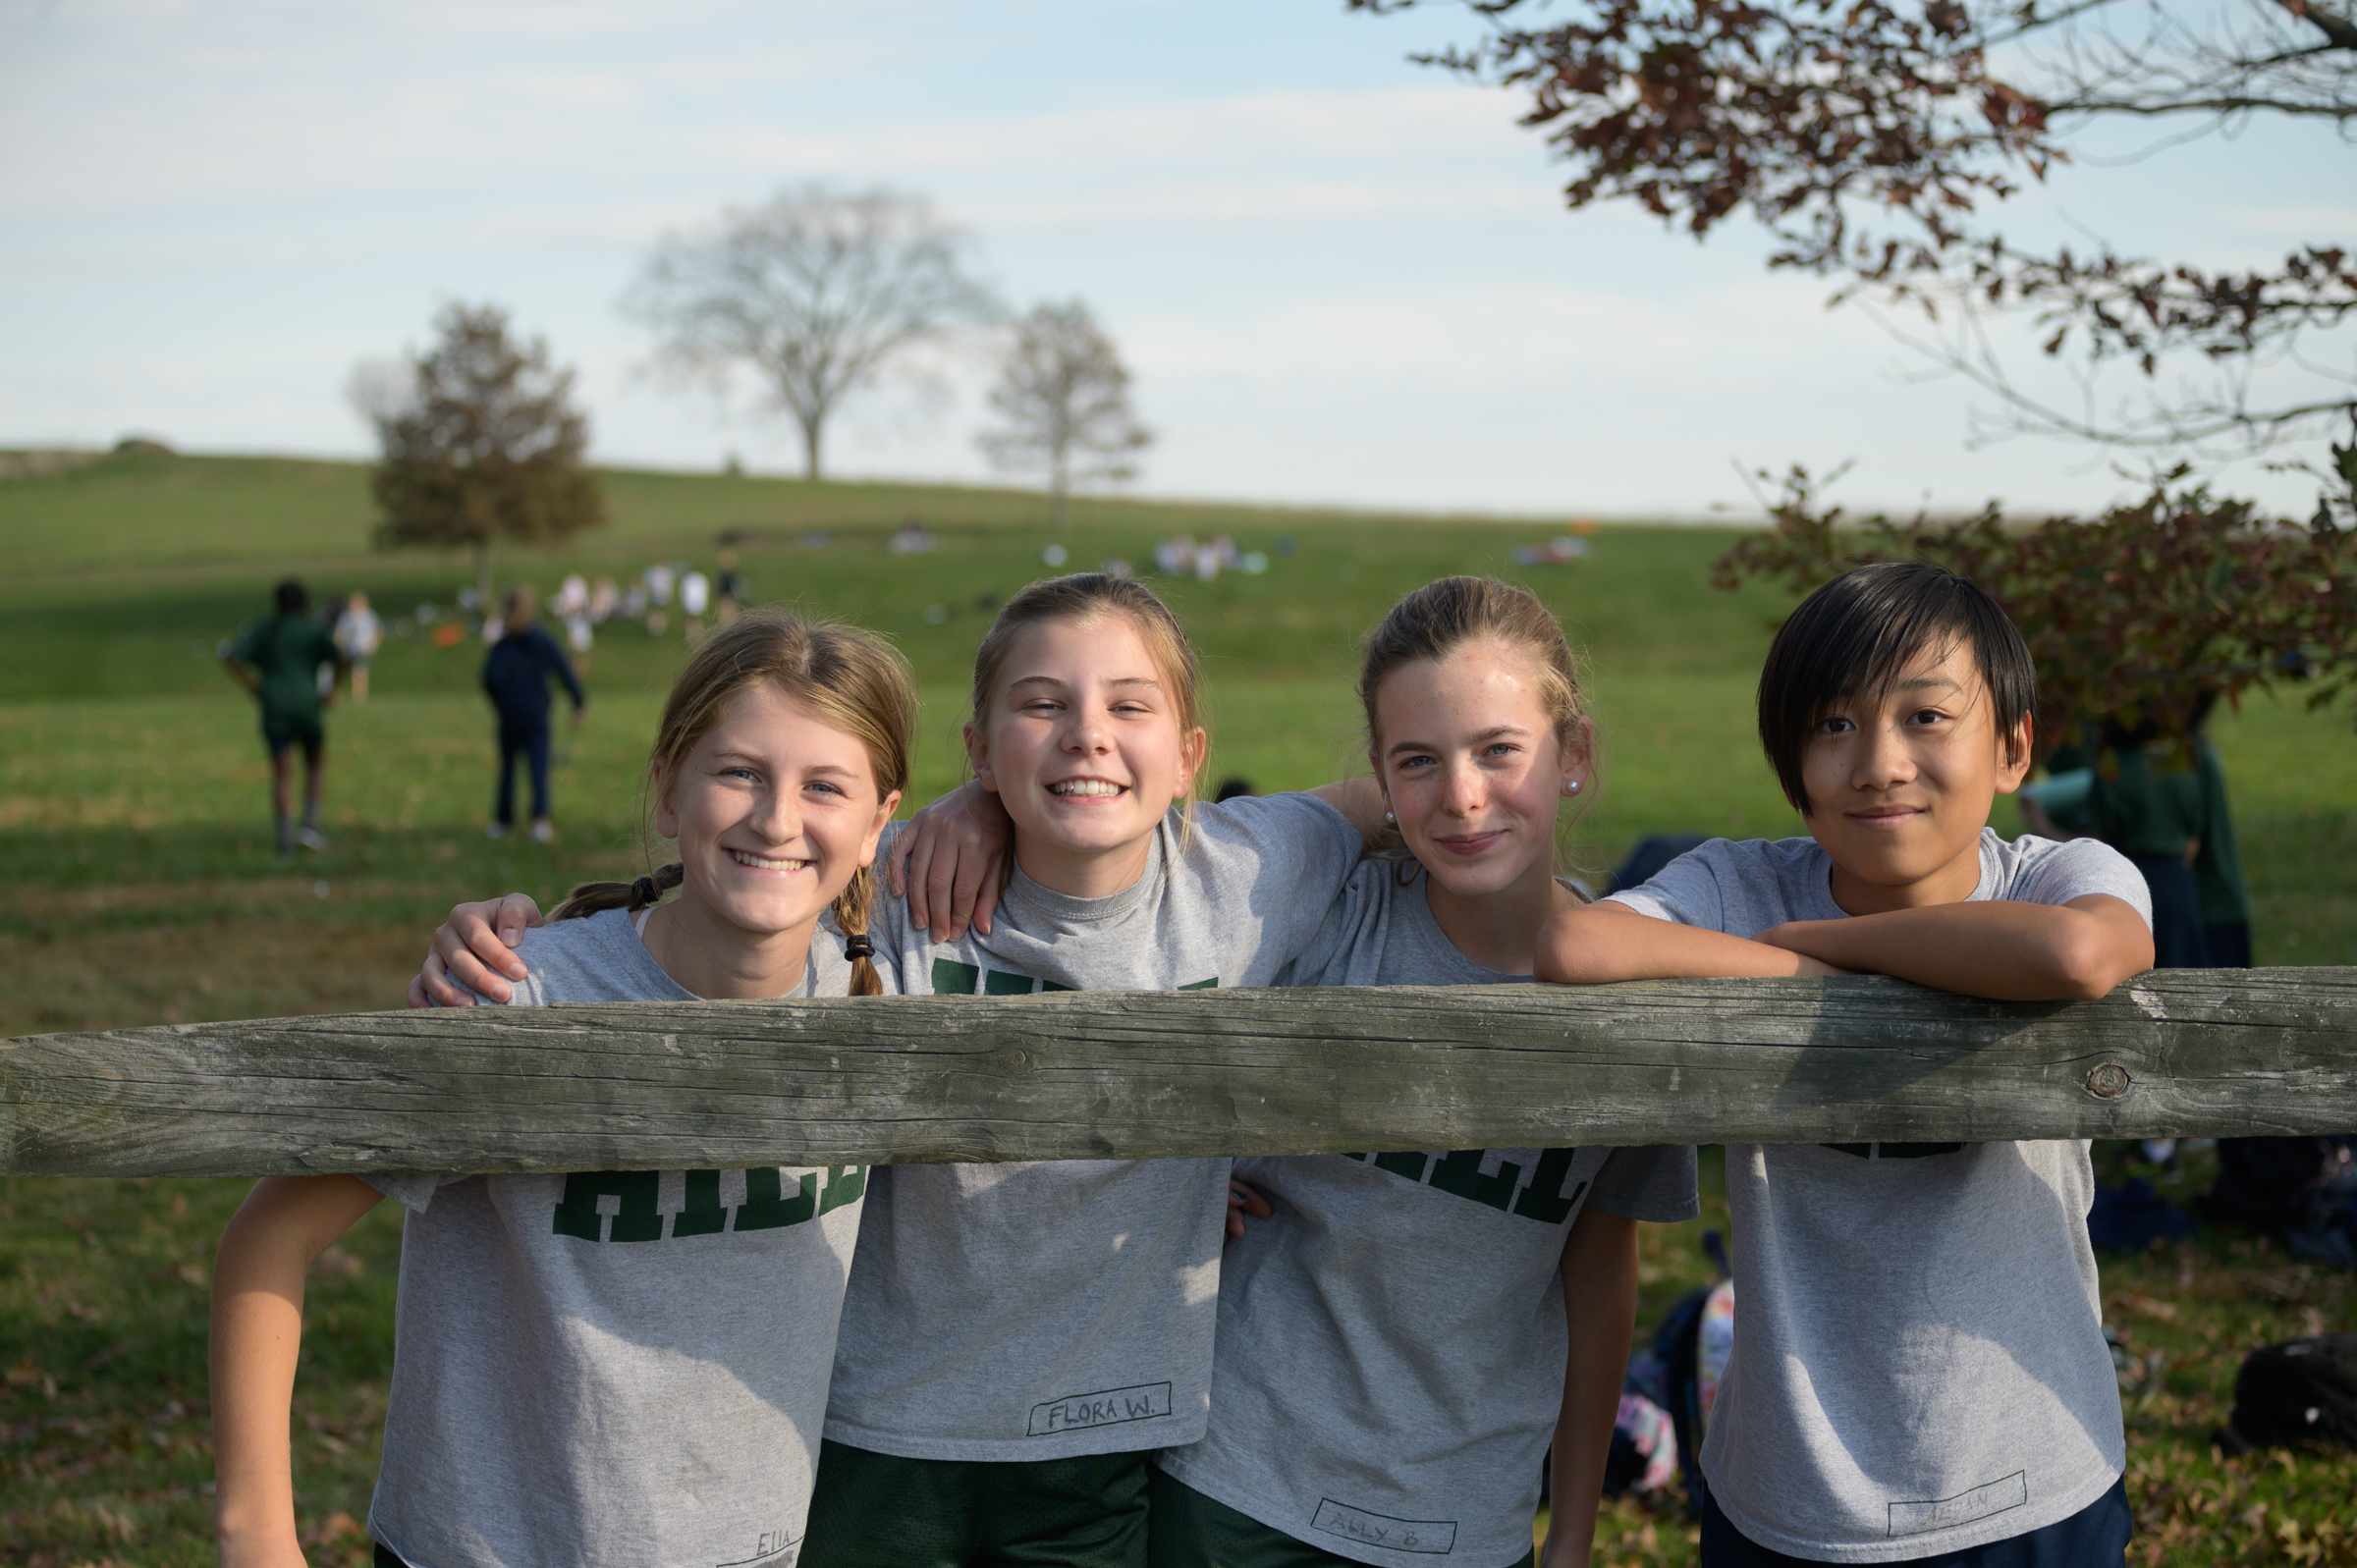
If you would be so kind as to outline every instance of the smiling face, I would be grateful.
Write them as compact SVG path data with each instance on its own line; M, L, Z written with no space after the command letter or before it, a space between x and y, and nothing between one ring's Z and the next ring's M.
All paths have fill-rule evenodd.
M1179 699L1131 620L1115 613L1083 622L1046 619L1025 628L1011 646L990 695L986 721L964 730L969 756L979 782L998 794L1014 826L1014 851L1024 871L1045 886L1077 896L1104 896L1129 886L1144 869L1151 836L1174 801L1185 794L1204 754L1205 735L1200 728L1181 730Z
M1570 783L1586 783L1591 761L1584 731L1560 744L1531 657L1497 638L1465 643L1440 660L1414 659L1384 675L1375 693L1377 724L1371 764L1403 841L1439 887L1457 898L1472 898L1547 883L1552 877L1557 812Z
M1834 861L1833 892L1836 903L1852 915L1964 899L1979 883L1979 841L1996 794L2016 789L2030 765L2030 722L2026 718L2009 732L1999 732L1987 684L1972 643L1958 637L1943 649L1927 649L1907 664L1888 690L1840 699L1814 724L1801 757L1808 828Z
M711 940L728 941L732 931L753 939L808 934L810 926L874 856L880 833L900 800L897 792L879 796L872 761L859 739L818 718L770 684L751 686L728 702L719 720L661 783L654 819L658 833L677 841L684 877L680 906Z

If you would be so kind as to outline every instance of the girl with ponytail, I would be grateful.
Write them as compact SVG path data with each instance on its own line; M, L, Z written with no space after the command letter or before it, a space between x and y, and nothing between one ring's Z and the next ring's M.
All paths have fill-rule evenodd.
M379 1568L459 1568L706 1562L791 1565L803 1533L844 1293L868 1174L854 1167L268 1179L258 1184L225 1233L215 1271L213 1360L218 1529L224 1565L301 1564L286 1433L308 1264L386 1195L409 1210L397 1313L397 1358L371 1527ZM869 934L876 847L905 786L916 701L904 664L872 634L770 612L742 616L697 647L673 687L647 767L647 819L678 858L630 882L583 884L520 948L531 975L513 989L513 1005L875 995L884 989Z

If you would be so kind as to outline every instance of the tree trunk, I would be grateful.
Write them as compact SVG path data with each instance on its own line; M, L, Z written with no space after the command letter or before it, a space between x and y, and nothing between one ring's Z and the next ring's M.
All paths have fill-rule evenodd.
M1052 518L1054 529L1059 539L1069 537L1070 524L1069 507L1069 463L1059 453L1053 461L1051 473Z
M806 481L815 483L821 479L821 437L823 414L796 415L805 443L805 467L804 474Z

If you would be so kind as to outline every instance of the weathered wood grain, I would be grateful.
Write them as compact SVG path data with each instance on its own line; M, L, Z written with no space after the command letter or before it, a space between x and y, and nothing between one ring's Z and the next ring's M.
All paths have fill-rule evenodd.
M2357 968L2152 972L2095 1003L1988 1003L1883 979L1667 982L1581 989L1535 986L1061 994L1031 999L927 998L376 1013L31 1037L0 1042L0 1171L96 1175L568 1169L1011 1160L1746 1140L1781 1142L2267 1134L2357 1130Z

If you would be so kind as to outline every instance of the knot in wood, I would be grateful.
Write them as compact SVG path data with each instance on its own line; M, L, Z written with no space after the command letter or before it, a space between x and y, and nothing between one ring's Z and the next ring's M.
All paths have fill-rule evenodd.
M2087 1085L2091 1093L2099 1098L2113 1099L2125 1093L2132 1081L2126 1069L2117 1063L2106 1062L2095 1067L2088 1075Z
M1027 1054L1020 1047L1008 1050L1003 1057L1004 1063L1012 1068L1021 1068L1027 1064Z

